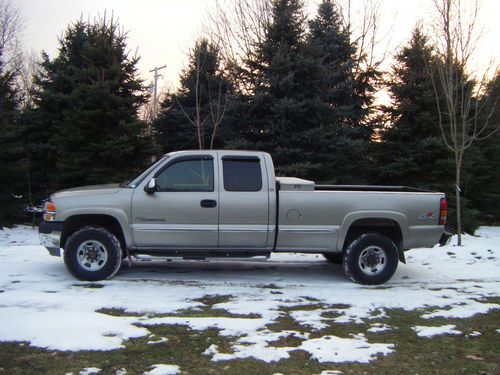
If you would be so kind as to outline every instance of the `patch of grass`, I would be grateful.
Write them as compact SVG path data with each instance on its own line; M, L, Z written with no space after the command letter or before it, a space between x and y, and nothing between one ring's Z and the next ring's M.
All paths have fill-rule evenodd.
M312 297L306 296L301 296L301 298L303 298L305 300L312 302L318 302L321 300Z
M287 330L292 330L300 332L308 331L311 329L308 327L304 327L300 325L297 321L290 316L291 315L286 314L278 318L272 323L267 325L266 328L270 330L275 332L279 332Z
M269 284L263 284L257 285L254 287L265 289L281 289L281 287L279 287L273 283Z
M269 344L270 346L275 347L298 347L304 340L293 335L290 335L283 337L277 341L271 342Z
M234 297L231 295L207 295L201 298L195 299L193 300L199 302L200 302L209 307L211 307L216 304L227 302Z
M156 317L172 317L176 316L187 317L220 317L237 318L241 318L256 319L261 318L261 315L255 313L247 314L239 314L231 313L226 310L222 309L213 309L209 307L204 307L199 309L187 309L179 310L175 313L154 315Z
M284 306L280 308L280 311L282 311L287 313L291 311L311 311L320 309L324 309L328 308L326 304L312 303L314 304L300 304L289 306Z
M350 306L351 305L343 304L333 304L329 305L329 308L332 309L340 309L344 310L349 308Z
M395 353L383 356L368 364L350 363L320 363L311 359L308 353L301 351L290 352L290 358L270 364L253 359L212 362L209 356L201 354L214 343L220 352L231 353L231 344L238 338L232 337L220 337L218 329L208 329L204 331L195 331L180 325L163 325L147 327L155 337L167 337L169 341L160 345L148 345L149 336L127 341L124 349L105 352L96 351L64 352L34 348L18 343L0 343L0 374L62 374L70 372L76 373L85 367L95 366L101 368L104 374L113 374L118 369L125 368L128 374L140 374L154 363L166 363L179 365L183 373L196 374L318 374L325 370L338 370L346 374L386 374L390 375L409 374L498 374L500 370L500 335L496 331L500 317L499 309L467 319L449 319L443 318L421 319L422 311L386 310L388 317L372 319L365 324L330 324L323 330L311 333L311 338L329 335L348 337L350 333L365 333L369 342L395 343ZM416 325L434 326L453 323L465 335L444 335L431 338L419 338L411 328ZM301 327L287 312L267 328L278 331L282 330L311 331L306 327ZM270 342L269 346L298 346L301 340L289 335L276 342ZM399 329L375 333L365 331L374 323L384 323ZM465 337L472 331L482 332L478 337ZM218 303L208 297L207 308ZM498 303L500 298L490 298L485 302ZM119 310L105 310L111 314L119 314ZM305 306L297 306L301 311Z
M121 317L136 317L144 315L138 312L133 312L135 313L125 311L124 309L118 308L103 308L95 311L98 313L100 313L112 316Z

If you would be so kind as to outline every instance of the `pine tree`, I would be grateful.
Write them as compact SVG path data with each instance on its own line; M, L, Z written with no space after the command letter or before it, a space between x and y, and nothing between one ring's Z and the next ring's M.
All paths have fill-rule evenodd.
M20 137L19 116L19 99L18 94L14 86L15 75L12 71L8 71L4 64L0 60L0 182L0 230L5 226L10 226L16 222L20 217L22 212L20 199L17 196L21 193L24 182L22 152L22 142Z
M169 94L162 104L162 109L158 119L152 124L155 130L157 142L164 152L187 149L199 149L220 148L224 145L229 103L232 96L232 89L230 83L225 77L221 66L218 49L205 38L197 41L189 56L189 65L182 73L180 77L180 88L174 93Z
M373 86L369 83L379 75L377 71L365 72L359 77L355 77L355 67L357 63L356 46L351 40L350 32L343 24L341 16L333 1L329 0L323 0L319 5L317 15L309 24L309 38L308 42L315 58L319 60L319 67L322 78L318 85L321 104L320 115L320 126L309 132L309 137L316 139L315 151L313 157L321 167L316 178L327 182L359 183L367 181L367 171L370 167L368 161L370 142L372 131L368 119L369 109L373 101Z
M413 186L447 192L452 185L453 175L453 168L448 151L442 141L440 130L437 124L438 115L433 88L429 73L429 68L434 60L431 48L428 43L428 39L418 25L413 31L410 41L397 55L388 86L392 101L392 105L383 107L387 120L386 128L381 134L381 141L379 147L378 169L373 179L378 183Z
M56 147L54 144L54 139L56 131L54 123L57 118L55 114L51 115L49 111L43 111L34 105L29 105L22 110L21 118L22 136L24 145L25 157L25 167L28 178L26 178L26 190L31 199L31 204L38 205L52 192L56 189L55 179L56 175L55 163L56 159ZM31 94L35 101L39 101L40 97L40 87L35 84L31 89ZM35 76L33 80L38 81L39 77Z
M42 71L37 80L39 94L34 98L37 109L31 118L31 130L35 133L28 142L28 150L34 155L50 151L46 165L31 165L34 172L38 166L46 172L51 181L50 189L96 183L117 182L133 176L147 164L153 151L153 144L150 136L145 133L145 124L138 119L138 109L146 100L145 88L137 76L137 57L128 57L126 37L115 20L104 18L91 23L80 20L69 26L59 43L58 57L51 59L43 53Z
M270 152L273 156L278 174L291 174L308 177L320 167L311 163L311 156L314 151L314 141L306 136L307 131L319 124L319 113L320 103L317 97L318 85L321 79L317 61L308 49L306 41L306 19L303 2L297 0L277 0L273 2L271 23L267 27L266 38L257 48L254 55L246 63L253 77L247 81L255 82L239 132L244 138L244 147L264 150Z

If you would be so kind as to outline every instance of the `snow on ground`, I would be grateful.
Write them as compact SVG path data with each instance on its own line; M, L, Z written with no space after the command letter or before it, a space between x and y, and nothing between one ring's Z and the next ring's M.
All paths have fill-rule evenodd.
M174 365L156 364L151 366L152 370L143 373L143 375L174 375L178 374L180 370L178 366Z
M476 331L472 331L472 332L466 335L466 337L478 337L482 335L480 332Z
M385 324L379 323L375 323L371 325L371 326L367 331L367 332L374 333L387 331L392 329L393 328Z
M149 339L147 342L147 344L152 345L160 344L168 342L168 338L162 337L161 337L157 339L156 340L155 335L150 335Z
M462 331L455 330L456 326L454 325L444 325L440 326L416 326L411 328L416 332L417 336L422 337L432 337L438 335L448 334L457 335L462 334Z
M299 349L305 350L311 353L312 357L320 362L354 362L367 363L376 358L377 354L382 354L386 355L392 352L393 344L369 344L363 334L352 335L352 338L342 338L335 336L324 336L320 338L308 340L304 342L300 345Z
M102 371L101 370L100 368L93 367L89 367L87 368L82 369L84 370L79 371L79 375L87 375L98 374Z
M486 302L485 297L500 297L500 227L481 227L477 233L480 237L464 236L462 247L449 246L413 250L407 253L408 265L400 264L395 276L384 285L371 287L354 284L346 279L341 266L331 265L318 255L306 254L274 254L267 262L218 260L212 261L174 261L135 262L133 269L124 267L113 280L94 283L80 282L69 275L61 258L52 257L39 245L36 230L25 227L0 231L0 341L28 342L33 346L57 350L109 350L121 348L127 339L152 336L148 327L160 324L181 324L198 331L216 326L221 336L231 336L232 343L231 352L222 354L215 345L207 346L204 354L216 361L251 357L270 362L285 358L294 350L305 350L319 361L336 362L350 361L367 362L395 350L390 342L372 343L358 331L344 337L328 336L311 339L309 334L336 323L370 323L375 319L387 316L387 309L399 308L409 310L421 309L422 318L445 317L466 318L478 313L486 313L500 305ZM211 306L241 316L199 317L182 316L178 311L184 309L198 310L206 307L201 298L226 296L224 301ZM302 327L301 331L272 332L266 327L288 314ZM273 346L274 342L292 335L304 341L294 347ZM100 309L123 309L127 316L110 316ZM372 323L369 332L396 328ZM151 345L160 340L163 345L169 345L167 338L149 338Z

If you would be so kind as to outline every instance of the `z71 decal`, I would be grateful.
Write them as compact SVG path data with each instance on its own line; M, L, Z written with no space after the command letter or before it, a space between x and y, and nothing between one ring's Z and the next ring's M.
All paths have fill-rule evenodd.
M437 220L437 214L431 211L429 211L426 213L421 215L418 219L421 220Z

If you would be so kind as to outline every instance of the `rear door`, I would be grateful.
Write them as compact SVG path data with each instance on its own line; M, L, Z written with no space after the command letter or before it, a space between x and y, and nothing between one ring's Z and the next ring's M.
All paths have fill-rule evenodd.
M145 181L135 190L132 201L132 225L134 241L138 248L158 249L171 248L175 249L190 248L218 248L218 180L213 177L217 175L217 166L212 155L195 155L178 157L168 161L155 175L158 191L151 194L146 193L142 187L149 181Z
M230 249L265 249L267 244L269 229L269 189L264 161L261 156L231 154L222 156L219 160L219 183L220 187L219 224L219 247Z

